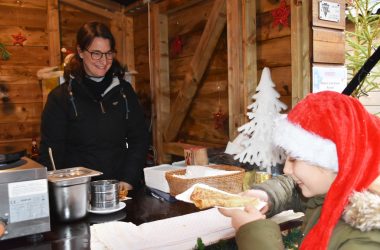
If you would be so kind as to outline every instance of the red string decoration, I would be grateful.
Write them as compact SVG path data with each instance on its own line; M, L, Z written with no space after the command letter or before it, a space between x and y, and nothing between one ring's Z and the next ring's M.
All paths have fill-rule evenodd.
M20 31L19 34L15 35L11 35L13 38L13 45L18 45L23 46L24 41L28 40L27 39L24 35L22 35Z
M183 46L183 42L180 36L176 36L171 43L171 55L173 56L177 56L182 52Z
M277 9L275 9L271 12L274 19L273 24L272 26L275 27L278 25L282 26L286 26L289 27L288 18L290 14L290 6L286 4L286 0L281 0L280 5Z

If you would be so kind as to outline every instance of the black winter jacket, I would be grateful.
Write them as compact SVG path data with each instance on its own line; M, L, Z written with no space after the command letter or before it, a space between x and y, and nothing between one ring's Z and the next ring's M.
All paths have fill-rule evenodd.
M100 171L104 173L97 179L115 179L127 182L135 187L139 186L148 146L148 134L142 109L139 104L137 96L129 83L114 77L110 88L100 100L96 100L84 85L73 80L71 84L65 83L51 91L42 115L41 132L40 162L51 170L51 165L48 154L48 147L52 148L57 169L81 166Z

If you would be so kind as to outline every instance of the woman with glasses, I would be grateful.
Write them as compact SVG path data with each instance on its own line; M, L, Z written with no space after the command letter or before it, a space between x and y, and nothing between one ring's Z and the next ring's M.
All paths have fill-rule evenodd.
M51 166L47 150L51 147L57 169L81 166L104 172L99 178L104 179L116 179L120 181L121 188L129 190L138 187L141 183L142 171L145 162L148 145L148 134L143 112L136 95L130 84L123 79L124 71L120 64L115 58L115 38L105 24L97 22L92 22L82 25L77 34L77 51L65 68L64 73L65 83L52 90L43 111L41 125L41 151L40 162L46 166Z

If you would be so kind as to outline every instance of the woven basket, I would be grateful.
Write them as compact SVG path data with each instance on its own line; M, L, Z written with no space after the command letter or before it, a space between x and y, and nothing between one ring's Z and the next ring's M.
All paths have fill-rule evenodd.
M242 191L244 174L245 170L239 167L226 165L211 165L207 167L223 170L230 171L239 171L239 172L227 175L216 176L186 179L179 178L173 175L184 175L187 169L175 170L167 172L165 176L170 188L170 195L174 196L181 193L185 191L193 185L197 183L202 183L230 193L238 193Z

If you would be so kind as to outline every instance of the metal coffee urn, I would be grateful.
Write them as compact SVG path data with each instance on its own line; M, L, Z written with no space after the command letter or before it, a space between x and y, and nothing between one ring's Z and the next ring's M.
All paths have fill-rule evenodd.
M48 189L47 172L46 168L25 156L26 150L8 146L0 146L0 241L2 240L40 233L50 231L50 225L49 202Z

